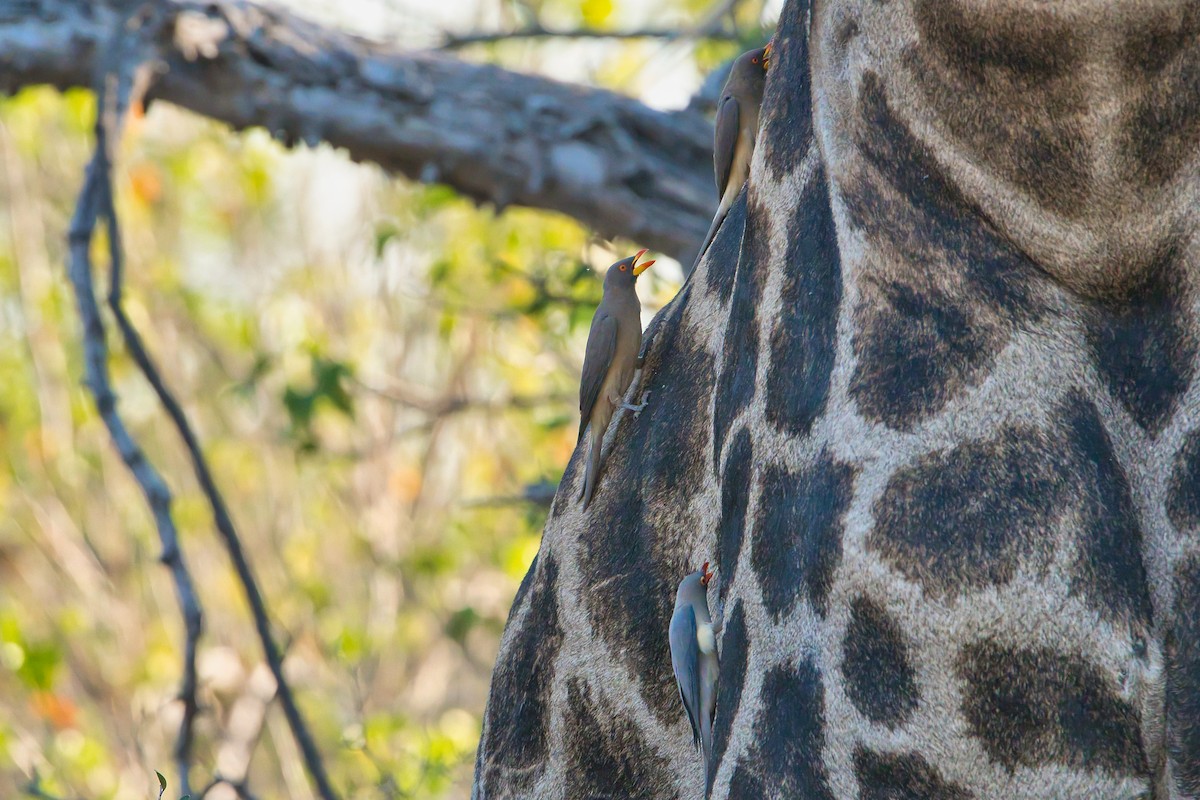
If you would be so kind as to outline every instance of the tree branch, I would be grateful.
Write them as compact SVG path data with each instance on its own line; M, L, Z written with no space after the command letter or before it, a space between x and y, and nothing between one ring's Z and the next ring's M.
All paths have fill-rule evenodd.
M178 695L185 708L173 754L183 794L190 793L189 770L193 725L198 706L196 699L196 648L203 626L202 609L179 543L178 534L171 513L171 494L163 479L130 434L117 410L117 401L109 379L106 333L94 291L89 248L98 218L107 209L108 159L104 137L103 110L111 93L104 82L98 93L101 101L96 123L97 141L95 153L89 165L69 231L70 258L69 275L74 288L83 329L86 381L116 449L142 490L153 515L162 548L160 559L171 571L186 631L182 684Z
M309 23L287 12L235 0L158 0L154 7L163 18L159 47L165 65L150 94L238 128L261 125L287 143L324 141L347 150L350 156L421 181L444 183L476 201L550 209L570 215L607 237L624 237L690 264L717 204L711 176L711 123L696 111L659 112L622 95L456 60L436 53L406 54ZM107 3L90 0L0 0L0 91L11 92L29 84L48 83L59 87L88 86L113 10Z
M88 382L99 410L124 461L142 487L153 512L163 545L162 561L171 566L187 625L183 689L184 715L174 754L180 777L180 792L190 794L189 768L193 723L197 711L195 654L201 627L200 606L180 549L170 507L170 490L129 434L116 410L116 398L109 384L105 332L93 288L89 248L98 217L106 218L111 276L108 303L124 339L125 346L158 397L186 445L198 481L213 511L214 521L245 592L267 662L276 681L280 701L307 768L322 800L337 800L320 756L283 673L282 656L272 634L266 607L226 505L210 471L185 413L167 386L122 306L123 272L122 246L111 181L111 144L136 81L133 73L148 74L140 66L135 70L131 57L149 42L128 43L121 40L144 31L153 38L163 20L144 13L148 5L131 16L138 24L121 22L106 49L104 69L98 90L95 150L70 228L71 276L84 326Z

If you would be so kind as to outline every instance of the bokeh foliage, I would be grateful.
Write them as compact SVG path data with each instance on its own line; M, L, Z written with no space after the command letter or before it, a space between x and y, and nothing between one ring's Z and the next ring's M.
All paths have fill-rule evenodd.
M259 131L240 135L164 106L131 123L120 148L117 186L128 251L128 309L198 428L288 648L288 665L337 782L349 796L437 796L465 791L490 669L510 597L536 551L544 510L531 504L475 501L519 494L527 483L557 480L574 445L574 379L599 283L583 257L600 253L579 225L558 216L514 210L497 217L442 189L407 186L327 150L288 153ZM143 498L117 458L81 382L79 331L64 267L65 230L90 144L91 96L38 89L0 103L0 457L0 761L14 766L1 780L7 797L37 769L45 790L95 797L145 797L155 768L169 773L182 630L168 574L156 564L157 540ZM120 409L176 493L175 513L207 615L200 657L203 702L196 761L218 764L235 704L254 693L262 659L242 598L177 438L115 337L110 337ZM306 796L284 721L272 706L253 757L250 784L268 796Z

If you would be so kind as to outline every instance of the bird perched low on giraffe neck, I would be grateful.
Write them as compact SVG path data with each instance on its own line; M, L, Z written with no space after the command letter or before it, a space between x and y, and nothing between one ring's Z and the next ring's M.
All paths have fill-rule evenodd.
M713 627L707 600L707 587L713 576L706 561L701 569L685 577L678 586L674 610L668 629L672 665L681 700L691 725L695 744L701 750L706 786L712 748L712 727L715 715L719 667Z
M636 263L647 251L643 249L634 255L616 262L609 267L605 277L603 298L594 315L588 338L580 385L580 425L577 443L581 441L590 422L592 435L581 496L584 510L589 506L600 470L603 438L616 408L624 405L624 396L633 378L642 341L641 308L635 287L637 277L653 264L653 260ZM642 410L643 405L625 407L635 412Z
M714 138L714 166L717 190L720 199L717 211L695 259L696 265L708 248L746 181L748 177L759 125L759 118L771 48L769 44L765 47L744 53L735 60L717 105Z

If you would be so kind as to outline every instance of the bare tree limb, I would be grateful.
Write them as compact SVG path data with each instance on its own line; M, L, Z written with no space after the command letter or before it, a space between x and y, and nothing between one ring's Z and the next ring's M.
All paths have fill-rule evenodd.
M711 123L696 111L661 112L616 94L461 61L437 53L403 53L304 21L287 12L237 0L156 0L155 9L165 17L159 47L164 63L149 98L160 98L239 128L262 125L285 142L327 143L347 149L350 156L421 181L445 183L467 197L501 207L516 204L567 213L607 237L624 237L690 264L717 202L711 176ZM11 92L29 84L48 83L61 88L89 85L107 26L115 13L109 3L90 0L0 0L0 91Z
M103 58L113 63L105 64L98 90L95 151L70 229L70 272L84 326L88 381L98 408L125 463L142 486L154 514L163 545L162 561L171 566L187 625L184 678L180 694L185 710L174 754L183 794L190 794L189 768L193 723L197 712L195 655L202 626L199 602L184 562L170 508L171 498L168 488L128 432L116 410L116 398L109 383L105 332L93 288L89 248L98 218L103 216L107 223L111 278L108 304L121 331L126 348L160 400L184 442L203 492L212 507L216 527L229 553L248 600L257 631L289 725L314 784L323 800L337 800L319 753L283 674L282 656L272 634L266 608L227 507L209 469L187 417L166 384L122 306L123 272L122 246L111 181L112 143L137 77L148 73L125 58L124 37L134 37L140 29L152 36L163 28L148 3L126 21L120 22ZM141 41L127 47L134 54L150 42Z
M106 333L93 287L91 262L89 249L98 218L107 209L106 197L109 174L102 110L98 114L96 127L97 143L69 229L70 258L69 273L75 292L83 329L86 382L115 447L142 490L153 515L162 548L160 559L171 571L186 631L183 674L179 695L184 711L174 753L182 793L190 793L189 764L193 724L197 709L196 694L196 648L203 626L202 609L180 545L171 510L171 493L161 476L132 437L117 410L117 401L109 379ZM100 108L104 110L109 93L106 80L99 90Z

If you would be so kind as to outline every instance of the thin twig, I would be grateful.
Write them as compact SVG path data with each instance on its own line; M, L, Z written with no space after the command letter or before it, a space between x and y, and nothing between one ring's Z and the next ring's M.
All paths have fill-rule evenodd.
M374 386L355 378L354 382L364 390L380 398L434 417L442 417L473 410L486 411L526 410L572 402L573 397L566 393L550 393L527 395L515 395L495 399L477 398L455 395L433 398L413 393L403 388L387 389Z
M64 800L64 799L50 793L43 789L41 785L41 777L35 768L32 778L22 788L22 793L28 797L35 798L35 800Z
M74 288L83 330L86 382L115 447L142 490L153 515L162 548L160 560L171 572L186 630L182 681L179 696L184 705L184 713L174 751L181 792L190 794L189 763L193 724L197 709L196 647L203 628L202 609L182 552L171 512L172 497L167 485L130 434L117 410L117 399L111 387L108 368L108 349L104 325L94 291L89 248L99 215L106 204L103 200L108 182L108 158L104 136L105 109L113 99L114 80L105 79L98 90L97 141L95 153L86 170L86 176L69 229L69 275Z
M636 39L660 39L669 42L679 40L715 40L736 41L741 38L736 27L725 27L725 17L733 18L735 9L742 0L718 0L702 17L691 25L671 28L646 28L623 31L606 31L592 28L558 29L547 28L537 20L522 28L507 32L481 32L457 35L446 34L439 48L445 50L452 50L475 44L490 44L512 39L550 38L631 40Z
M111 265L111 278L108 304L122 333L126 348L153 389L185 444L199 484L211 507L216 528L228 552L247 598L265 657L278 686L278 695L291 731L302 753L305 764L320 796L325 800L336 800L337 796L329 780L320 754L283 673L283 658L271 631L268 612L256 579L247 559L227 506L210 470L198 440L184 411L164 381L138 333L124 312L121 300L123 285L122 255L119 229L109 173L110 165L106 157L100 156L98 188L101 211L107 219ZM97 154L105 153L106 126L97 121Z
M245 780L240 780L236 781L225 777L215 776L204 788L198 795L199 800L204 800L211 791L221 785L226 785L232 788L237 796L243 800L258 800L249 790Z
M552 38L625 40L642 39L661 39L665 40L698 39L733 41L739 38L737 31L719 27L691 31L678 28L650 28L621 31L608 31L590 28L568 29L549 29L537 23L520 29L506 32L481 32L458 35L447 34L438 48L444 50L453 50L479 44L488 44L517 39L548 39Z
M528 504L549 507L552 502L559 485L545 480L540 482L526 485L520 494L512 495L499 495L483 497L462 502L464 507L475 508L498 507L503 506Z

